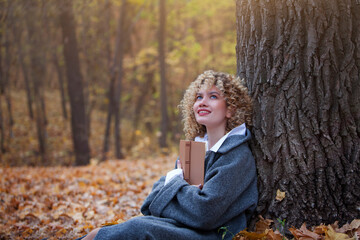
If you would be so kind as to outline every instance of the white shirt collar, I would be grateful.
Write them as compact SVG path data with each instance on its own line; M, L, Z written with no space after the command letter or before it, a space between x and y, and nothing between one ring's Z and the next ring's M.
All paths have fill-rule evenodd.
M246 127L245 123L244 123L239 126L233 129L225 135L220 139L218 141L210 150L210 151L217 152L223 143L226 139L228 137L235 135L245 135L246 133ZM206 133L205 136L203 138L198 136L198 137L195 138L195 141L201 142L205 142L206 144L206 150L208 150L208 137Z

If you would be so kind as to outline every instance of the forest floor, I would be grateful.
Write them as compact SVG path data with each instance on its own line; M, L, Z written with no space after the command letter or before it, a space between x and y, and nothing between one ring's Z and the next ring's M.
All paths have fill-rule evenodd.
M94 228L109 223L121 222L140 214L140 206L151 189L153 184L161 176L174 167L175 157L159 157L150 161L144 160L112 160L103 162L99 164L94 163L83 167L24 167L0 168L0 239L41 239L45 237L52 237L56 239L72 239L84 235Z
M140 214L140 206L151 189L153 184L160 176L165 175L167 171L173 168L175 156L152 158L148 160L110 160L98 164L93 161L90 165L82 167L24 167L0 168L0 239L41 239L47 237L51 239L73 239L83 235L95 228L108 224L117 224ZM304 225L299 229L290 229L295 239L359 239L360 231L360 220L356 220L339 228L336 224L327 226L323 225L314 227L310 230ZM248 232L244 231L236 235L233 239L269 239L282 240L286 238L277 230L272 230L272 220L261 219L257 224L254 232Z

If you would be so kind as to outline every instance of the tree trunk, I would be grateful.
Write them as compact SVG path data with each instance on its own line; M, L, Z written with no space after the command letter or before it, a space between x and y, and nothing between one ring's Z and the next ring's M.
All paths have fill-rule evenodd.
M110 80L108 92L108 98L109 102L108 107L108 111L105 129L103 146L102 155L102 161L106 160L109 149L109 140L111 123L112 115L113 95L114 83L113 79L116 80L110 76ZM110 31L110 23L112 15L111 14L111 10L112 4L111 4L110 0L106 0L105 5L104 3L105 8L104 10L105 14L104 19L104 24L106 28ZM112 59L111 54L112 56L111 43L109 35L107 35L107 39L105 47L104 47L106 54L107 61L109 69L111 69Z
M79 38L81 43L82 43L78 50L84 56L83 67L84 71L83 72L85 76L83 79L83 89L85 109L86 121L86 127L87 127L86 131L89 135L88 138L90 138L91 128L91 114L95 103L94 100L90 101L90 85L92 85L94 76L94 68L92 67L92 63L95 58L90 55L88 50L92 48L92 46L88 44L91 43L87 38L87 34L90 30L91 26L90 22L86 15L87 8L89 4L83 1L81 8L82 9L79 15L83 19L79 20L83 23L82 26L80 36Z
M112 9L113 5L111 1L110 0L106 0L104 4L104 14L105 12L104 21L104 27L109 30L107 30L108 34L107 35L107 40L104 47L105 55L107 60L108 66L110 69L112 58L112 53L111 44L110 40L111 40L110 36L111 30L111 26L110 24L113 17L111 13L112 13Z
M121 112L121 98L122 80L124 72L123 69L124 47L126 43L126 37L124 33L124 25L126 10L126 4L128 3L124 0L122 2L120 13L117 39L119 40L118 44L118 62L115 66L116 70L115 72L117 76L117 80L115 84L114 107L114 111L115 119L114 126L115 148L116 158L120 159L124 158L122 153L121 134L120 128Z
M126 7L126 0L123 0L120 9L120 13L117 30L115 48L115 53L112 67L110 71L110 79L108 95L109 97L109 105L106 126L104 140L102 161L107 158L107 153L109 150L109 140L111 121L112 117L115 116L115 123L114 132L116 157L119 159L123 159L123 155L121 149L120 119L120 115L121 83L123 72L123 63L124 49L125 39L123 35L123 24L125 19Z
M5 134L4 123L2 107L2 95L4 91L4 82L3 78L4 74L3 70L2 51L0 51L0 154L5 153ZM2 38L2 34L0 31L0 41ZM0 44L0 50L2 46Z
M9 118L8 125L9 137L10 139L13 135L13 130L14 120L12 110L12 103L10 93L11 92L10 87L10 70L11 64L12 58L11 60L10 46L10 42L8 34L6 35L5 36L5 66L3 70L3 88L7 107L8 117ZM7 26L5 27L8 29L11 27Z
M40 29L39 22L34 21L30 20L38 17L39 14L36 9L39 7L37 1L34 0L30 1L30 0L26 2L26 6L29 10L27 11L26 20L27 27L28 33L28 40L30 44L30 48L29 52L30 58L30 80L32 84L35 108L35 117L37 134L39 146L39 154L41 158L42 164L47 164L48 160L47 155L47 136L46 125L47 123L45 110L45 106L43 94L43 82L45 75L45 59L43 53L43 45L41 33Z
M256 159L257 165L260 196L257 211L265 217L285 220L289 227L293 225L299 227L304 221L309 225L328 224L339 220L341 224L359 217L360 195L360 70L360 5L351 0L287 1L262 0L254 1L237 0L237 70L240 77L246 79L248 88L254 102L253 129L254 139L251 147ZM275 200L277 189L286 193L284 200Z
M111 124L112 117L113 115L114 95L115 77L111 77L109 85L108 94L109 103L108 106L108 112L106 122L104 137L103 149L102 154L102 161L106 160L107 158L108 153L109 149L109 140Z
M1 152L0 157L1 155L1 154L5 153L5 134L4 123L2 111L2 106L1 108L2 104L1 95L0 93L0 154ZM1 75L1 71L0 73Z
M88 140L84 99L82 77L80 70L80 67L78 51L76 35L76 29L71 0L65 0L61 3L63 4L63 9L60 13L60 24L62 29L64 49L64 56L66 68L68 92L70 100L71 112L71 122L73 142L76 160L75 165L85 165L89 163L90 155L90 150Z
M146 102L146 98L150 95L149 88L150 90L153 83L154 75L155 74L154 70L150 67L148 66L152 63L146 62L144 65L144 75L145 83L140 84L140 92L135 105L134 112L133 127L133 131L130 143L135 143L136 134L136 130L138 130L139 121L140 119L143 108L144 107Z
M67 114L66 103L65 91L64 82L63 71L63 67L60 65L57 54L54 51L52 58L53 56L53 62L55 66L58 76L58 82L60 90L61 103L62 111L63 118L66 119L68 118Z
M166 84L167 86L166 79L166 74L165 51L165 46L166 24L166 11L165 0L159 0L159 30L158 34L159 48L159 64L160 68L161 88L160 94L161 108L161 127L160 125L161 134L159 140L159 144L161 148L167 148L167 138L168 122L167 103Z
M45 38L48 39L49 43L49 53L57 73L58 77L58 81L60 92L61 103L62 113L64 119L67 120L68 116L67 117L66 102L66 96L64 82L64 68L63 64L60 64L59 59L57 52L58 44L59 46L58 41L53 42L55 37L56 38L57 38L57 34L52 34L52 30L49 26L49 19L47 19L45 13L43 16L43 23L45 31Z
M24 55L21 45L20 40L18 40L17 43L18 53L18 57L21 67L23 74L25 85L27 97L27 103L29 115L30 119L34 120L33 107L33 100L31 90L32 89L29 77L29 72L24 59L25 58Z
M14 38L17 50L18 58L19 62L23 75L25 86L27 98L27 104L28 108L29 116L31 120L34 120L33 101L33 96L32 91L33 87L31 85L31 81L29 73L28 67L25 62L26 51L23 47L21 42L23 30L19 28L17 24L13 24L12 28L13 38ZM28 36L27 42L30 42L29 35Z

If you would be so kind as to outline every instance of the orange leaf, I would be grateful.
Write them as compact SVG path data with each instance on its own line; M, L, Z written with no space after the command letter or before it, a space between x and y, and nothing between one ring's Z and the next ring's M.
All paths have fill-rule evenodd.
M321 237L319 234L312 232L306 228L306 224L304 223L301 227L300 229L290 228L289 231L293 234L295 238L300 240L311 239L316 239L314 240L320 239L318 240L322 239L322 235Z
M246 237L244 238L250 240L255 240L264 238L266 235L266 233L259 233L249 232L245 230L242 230L244 231L240 231L237 235L236 233L236 237L238 235Z
M283 236L277 231L275 232L271 229L270 229L267 234L267 239L270 240L282 240L283 238Z
M29 237L33 232L33 230L29 228L26 229L26 230L22 232L22 236L25 238Z
M67 230L63 228L61 229L58 231L57 231L55 235L57 236L55 237L60 237L64 235L67 231Z
M257 233L261 233L265 232L265 230L269 229L271 224L273 223L273 221L269 219L265 219L261 216L259 216L260 220L256 223L255 228L255 232Z
M102 224L102 226L109 226L118 224L124 222L124 221L120 219L115 221L109 222L105 222L107 223Z
M315 226L314 233L321 235L325 235L326 231L327 231L327 227L325 225L321 225L316 227Z
M83 229L89 229L90 231L95 228L94 227L92 224L91 224L87 224L83 226Z

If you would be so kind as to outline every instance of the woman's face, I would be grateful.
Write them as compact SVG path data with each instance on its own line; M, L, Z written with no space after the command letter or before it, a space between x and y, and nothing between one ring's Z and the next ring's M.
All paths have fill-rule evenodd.
M231 113L226 106L226 102L224 98L221 94L221 92L216 86L212 86L210 89L202 88L197 93L195 102L193 106L193 110L195 115L196 121L200 124L205 126L208 130L211 128L226 127L227 119L231 117Z

